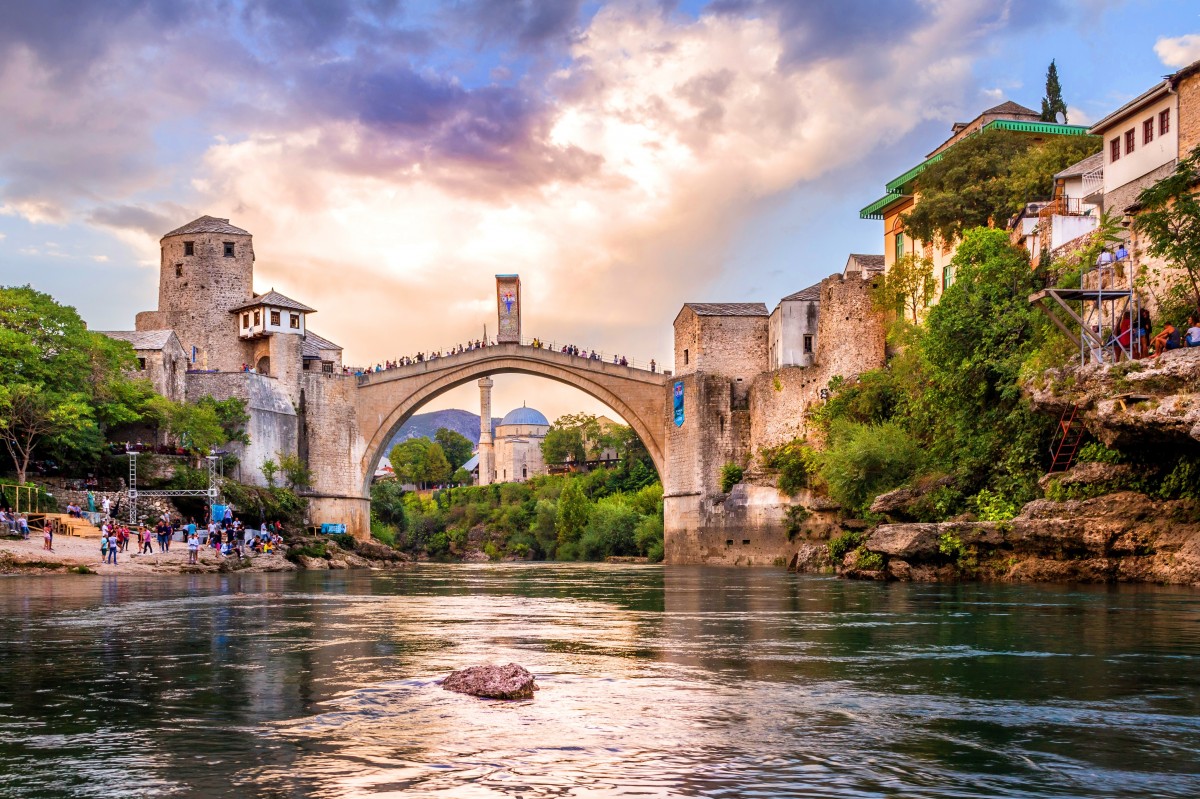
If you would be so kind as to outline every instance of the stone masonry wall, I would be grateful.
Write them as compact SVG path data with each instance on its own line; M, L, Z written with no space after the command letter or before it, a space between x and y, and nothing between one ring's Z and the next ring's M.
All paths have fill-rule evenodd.
M364 491L363 478L358 468L364 449L355 415L354 394L357 381L351 376L305 373L300 381L305 395L305 435L313 477L312 490L317 493L352 496L362 496Z
M850 272L845 275L833 275L822 281L820 313L815 364L822 373L826 383L835 376L851 378L867 370L883 366L885 362L886 333L881 314L874 309L871 295L877 280L863 280L859 272Z
M261 466L268 460L278 461L279 453L296 454L298 449L297 411L277 380L263 375L239 371L218 373L188 373L188 402L195 402L206 395L219 399L237 398L243 400L251 417L245 429L250 441L249 445L233 444L229 449L240 458L237 472L231 475L240 481L264 487L266 483Z
M1200 145L1200 73L1195 73L1180 81L1177 87L1178 101L1178 134L1179 160L1188 157L1193 150Z
M675 375L703 372L741 379L748 383L756 374L768 369L769 351L769 316L699 316L686 305L675 320ZM684 353L688 352L686 364Z

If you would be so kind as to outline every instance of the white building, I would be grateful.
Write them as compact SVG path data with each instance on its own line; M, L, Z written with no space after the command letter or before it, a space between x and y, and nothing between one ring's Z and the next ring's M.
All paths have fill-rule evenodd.
M495 482L522 482L532 477L547 473L541 446L551 425L544 415L535 409L524 406L508 412L494 429L495 467Z
M1173 172L1178 154L1178 95L1172 88L1170 76L1091 126L1088 132L1104 139L1103 188L1103 206L1106 212L1120 217L1135 201L1141 190Z
M808 366L812 364L815 351L819 313L820 287L818 283L783 298L770 315L768 325L768 352L771 370L787 366Z

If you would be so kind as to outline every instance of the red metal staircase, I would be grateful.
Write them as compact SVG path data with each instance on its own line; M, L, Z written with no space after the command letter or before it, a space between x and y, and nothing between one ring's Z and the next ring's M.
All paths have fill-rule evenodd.
M1052 445L1053 458L1050 470L1051 473L1070 470L1086 429L1082 423L1075 423L1079 408L1075 405L1070 405L1063 411L1059 424L1059 430L1055 441Z

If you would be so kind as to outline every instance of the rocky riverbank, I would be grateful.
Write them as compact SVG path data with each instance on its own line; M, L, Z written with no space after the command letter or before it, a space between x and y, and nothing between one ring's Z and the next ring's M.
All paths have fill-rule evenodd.
M368 568L395 568L405 565L409 559L404 555L376 542L359 542L353 552L345 550L332 541L322 541L323 547L311 548L303 544L299 549L313 554L295 554L289 559L287 548L265 555L254 555L240 560L221 556L208 548L201 548L199 564L188 564L186 545L175 541L170 552L138 554L133 551L118 554L116 565L102 563L98 540L60 536L55 540L53 552L44 550L40 534L34 533L28 540L14 539L0 540L0 574L57 573L79 573L109 575L225 573L237 571L252 572L282 572L308 569L315 570Z

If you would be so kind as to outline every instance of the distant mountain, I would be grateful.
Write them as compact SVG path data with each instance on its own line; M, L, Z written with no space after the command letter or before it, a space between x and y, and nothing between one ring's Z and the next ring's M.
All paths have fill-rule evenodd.
M480 434L480 424L479 415L468 411L457 409L449 409L413 415L401 428L388 446L388 451L398 443L414 438L425 437L433 439L438 429L445 427L461 434L477 446ZM498 424L501 419L495 418L492 425Z

